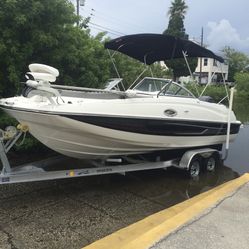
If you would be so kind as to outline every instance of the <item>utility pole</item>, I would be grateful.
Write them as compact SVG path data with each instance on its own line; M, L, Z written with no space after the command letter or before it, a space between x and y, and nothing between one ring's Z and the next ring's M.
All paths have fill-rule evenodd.
M80 6L84 6L85 4L85 0L76 0L76 13L79 19L80 15L80 12L79 14L80 8ZM79 25L79 21L77 21L77 25Z
M201 83L202 75L202 56L200 59L200 68L199 79L199 83ZM203 46L203 28L202 26L201 33L201 46Z
M79 12L80 0L76 0L76 9L77 15L79 18Z
M79 0L76 0L76 12L78 19L79 17L79 9L80 3L79 5ZM77 26L79 26L79 18L77 21Z

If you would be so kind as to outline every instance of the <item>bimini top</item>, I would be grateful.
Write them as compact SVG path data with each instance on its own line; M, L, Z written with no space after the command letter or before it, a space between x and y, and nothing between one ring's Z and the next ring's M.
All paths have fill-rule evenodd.
M183 52L189 57L202 57L213 58L221 62L225 62L223 58L214 54L213 52L191 41L183 39L168 35L156 34L136 34L124 36L117 38L105 43L105 48L113 50L118 51L140 61L149 65L157 61L161 61L178 58L184 58Z

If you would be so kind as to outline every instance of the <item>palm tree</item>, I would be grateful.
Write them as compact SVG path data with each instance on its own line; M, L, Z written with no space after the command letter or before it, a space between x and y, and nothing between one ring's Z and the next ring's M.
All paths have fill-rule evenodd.
M184 20L188 7L185 2L184 0L175 0L171 2L171 5L168 11L169 19L168 28L162 33L172 35L178 37L188 39L188 35L185 32L184 24Z
M180 17L180 18L184 19L188 8L188 6L186 5L184 0L173 0L175 1L171 2L171 7L169 8L168 15L169 15L171 19L172 18L176 16Z
M184 22L185 16L187 12L188 7L185 2L184 0L173 0L167 14L169 15L169 21L167 29L163 32L163 34L168 35L170 35L181 38L188 39L188 34L186 34L184 26ZM187 66L183 59L174 59L176 60L171 60L165 62L168 67L172 69L175 81L177 77L189 75L189 71ZM192 59L188 60L190 65L191 71L193 71L197 64L197 60L195 59Z

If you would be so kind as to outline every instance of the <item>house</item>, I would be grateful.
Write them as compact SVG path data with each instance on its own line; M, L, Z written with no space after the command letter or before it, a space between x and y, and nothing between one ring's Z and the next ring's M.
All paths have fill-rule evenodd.
M222 63L214 59L210 58L198 58L198 63L194 73L194 75L197 81L202 84L206 84L209 82L217 83L222 82L223 82L223 77L226 81L228 78L228 66L226 63Z

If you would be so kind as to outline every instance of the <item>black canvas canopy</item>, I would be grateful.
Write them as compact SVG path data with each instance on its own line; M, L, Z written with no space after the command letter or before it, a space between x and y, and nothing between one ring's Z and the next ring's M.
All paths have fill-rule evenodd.
M105 43L105 48L113 50L118 51L140 61L145 63L149 65L157 61L161 61L178 58L184 58L183 52L189 57L202 57L213 58L221 62L224 62L223 58L214 54L213 52L191 41L183 39L168 35L156 34L136 34L124 36L117 38Z

